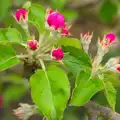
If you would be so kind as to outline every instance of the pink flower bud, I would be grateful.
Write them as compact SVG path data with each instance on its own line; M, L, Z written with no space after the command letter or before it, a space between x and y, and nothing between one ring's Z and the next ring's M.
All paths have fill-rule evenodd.
M30 49L34 50L38 49L37 48L38 43L37 40L30 40L27 42L27 46L28 45Z
M118 72L120 72L120 66L118 66L117 69Z
M27 17L27 12L28 14L27 10L23 9L20 9L16 11L15 16L16 19L19 23L22 19L22 21L26 21Z
M68 35L69 34L68 27L66 25L61 32L61 35Z
M111 44L114 40L115 42L116 37L114 33L110 33L106 35L106 39L109 40L109 41Z
M52 57L56 60L58 61L63 59L64 55L64 53L61 48L57 48L59 49L54 49L52 52Z
M65 24L65 20L63 15L56 11L52 11L50 8L48 12L47 10L47 14L46 21L50 28L51 27L55 29L53 30L57 30L63 28L64 28Z

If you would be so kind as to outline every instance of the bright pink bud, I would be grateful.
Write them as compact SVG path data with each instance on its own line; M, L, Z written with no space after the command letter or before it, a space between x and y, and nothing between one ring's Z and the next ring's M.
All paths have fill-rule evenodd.
M56 11L49 10L51 11L46 13L48 13L46 21L47 21L47 23L49 26L50 27L54 28L55 30L59 29L64 28L65 24L65 21L64 16Z
M115 42L116 37L114 33L110 33L106 35L106 39L108 39L111 44L114 40Z
M29 40L27 43L27 45L31 48L29 49L36 50L37 48L38 43L37 40Z
M27 12L28 14L27 10L23 9L19 9L17 12L16 10L15 17L17 21L23 20L26 20L27 18Z
M63 30L61 32L62 35L68 35L69 34L68 27L66 25Z
M117 66L117 71L120 72L120 65L118 68Z
M54 49L52 52L52 56L55 60L59 60L58 61L63 59L64 55L64 53L61 48L57 48L59 49Z

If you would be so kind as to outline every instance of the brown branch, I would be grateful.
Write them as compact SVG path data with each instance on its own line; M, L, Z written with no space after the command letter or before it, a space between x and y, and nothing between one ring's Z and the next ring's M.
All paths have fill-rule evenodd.
M88 120L97 120L98 116L94 114L88 114Z
M104 107L94 102L90 101L84 105L84 108L87 110L88 114L88 119L91 120L97 120L97 117L95 116L101 116L105 118L105 120L120 120L120 114L111 110L110 108L106 107Z

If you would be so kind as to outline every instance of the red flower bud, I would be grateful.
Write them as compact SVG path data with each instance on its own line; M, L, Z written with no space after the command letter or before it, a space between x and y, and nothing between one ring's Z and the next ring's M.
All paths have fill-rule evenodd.
M34 50L38 49L37 48L38 43L37 40L30 40L27 42L27 46L28 45L30 49Z
M23 9L18 9L20 10L16 11L15 16L16 19L19 23L22 19L22 22L24 19L24 22L27 18L27 12L28 14L27 10Z
M120 66L116 68L119 73L120 71Z
M47 16L46 21L49 26L50 27L54 28L56 30L63 28L64 28L65 24L65 21L64 16L56 11L52 11L50 8L49 11L46 12L48 13Z
M114 40L115 42L116 37L114 33L110 33L106 35L106 39L109 40L109 41L111 44Z
M66 25L63 30L61 32L62 35L68 35L69 34L68 27Z
M64 55L64 53L61 48L57 48L59 49L54 49L52 52L52 56L55 60L59 60L58 61L63 59Z

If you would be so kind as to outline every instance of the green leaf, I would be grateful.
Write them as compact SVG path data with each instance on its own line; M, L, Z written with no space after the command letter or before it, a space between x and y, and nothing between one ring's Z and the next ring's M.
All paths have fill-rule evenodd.
M50 120L54 120L61 119L63 112L65 108L70 95L70 90L69 81L67 77L65 72L59 68L55 66L51 66L53 67L49 67L46 72L42 70L37 70L35 74L30 78L31 91L33 100L36 105L37 105L41 113L45 116Z
M51 0L51 5L53 9L55 9L62 10L67 2L67 0L59 0L59 2L58 4L58 0Z
M28 40L27 36L28 35L24 28L21 26L21 24L19 24L18 22L16 22L15 18L13 16L10 16L7 20L5 20L5 24L6 26L11 26L11 28L17 28L15 29L19 35L20 34L20 38L22 38L21 42L26 43L27 40ZM9 19L9 21L8 20ZM16 30L17 29L17 30ZM16 33L16 32L15 32ZM19 33L18 32L19 32Z
M34 25L38 27L36 28L38 28L40 32L44 30L45 26L45 13L46 13L45 9L41 6L36 4L32 4L29 10L29 15L28 20L29 18L30 23L34 24Z
M114 85L112 86L116 86L120 87L120 84L119 75L115 73L111 72L106 72L108 73L104 73L104 81L108 81L112 83Z
M104 83L105 95L106 97L108 102L113 110L115 111L116 97L116 90L113 86L111 82L107 81L109 82L106 82L102 81L104 82L103 85Z
M20 32L16 30L18 29L12 28L9 28L5 29L0 29L0 42L3 43L1 42L6 43L10 42L15 43L22 43L22 38L20 33L18 33Z
M75 38L69 38L63 37L58 40L58 44L61 46L69 46L77 48L79 48L80 50L81 46L80 40L79 40Z
M15 52L10 46L0 45L0 71L7 69L19 63L19 60L16 56Z
M79 74L78 73L82 70L87 68L91 68L92 64L91 66L91 61L89 57L85 52L80 49L78 49L70 46L68 47L63 47L63 50L67 53L68 51L69 54L64 56L64 57L63 61L66 66L75 76Z
M90 78L90 74L89 69L88 71L84 71L80 72L80 73L77 78L76 83L76 85L73 91L72 99L71 100L70 104L76 106L81 106L83 105L91 99L94 94L95 96L95 94L103 89L103 85L101 80L96 77L92 78Z
M17 101L23 96L26 91L26 90L25 86L21 85L17 86L15 85L11 85L13 86L9 86L8 89L7 87L3 93L4 105L7 107L9 104L9 102L14 101L16 101L17 99Z
M112 23L117 14L118 10L117 4L114 2L110 0L105 0L102 5L100 9L99 17L102 22L105 23Z

